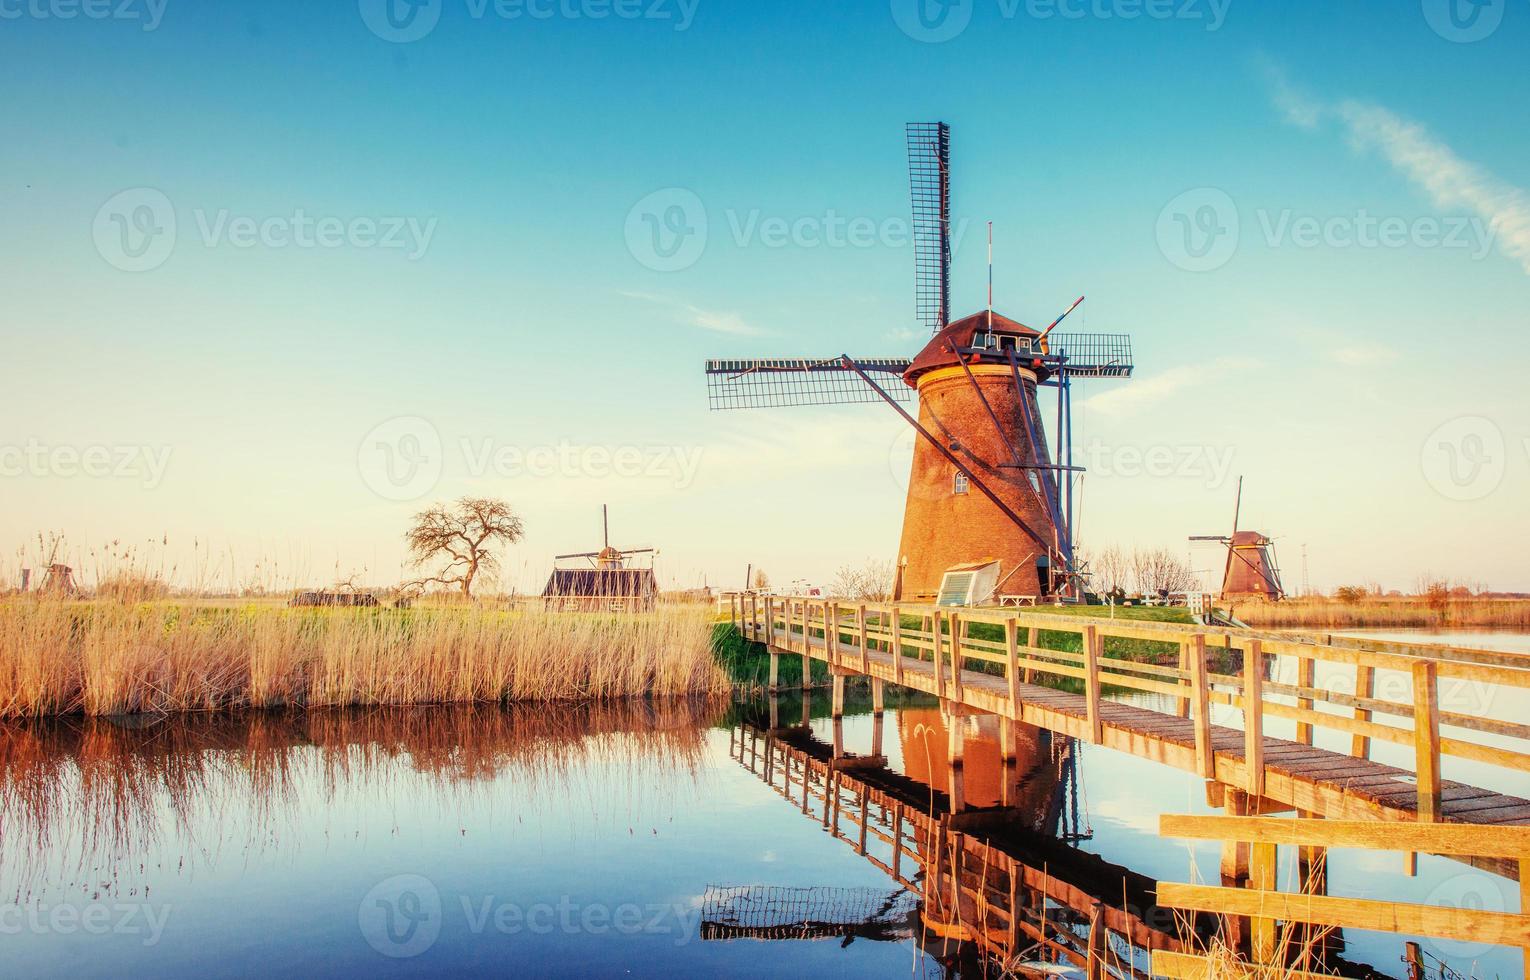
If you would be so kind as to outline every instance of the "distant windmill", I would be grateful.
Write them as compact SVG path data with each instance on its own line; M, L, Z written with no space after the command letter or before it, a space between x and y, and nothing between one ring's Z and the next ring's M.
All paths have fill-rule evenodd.
M1194 535L1188 539L1193 542L1215 541L1223 545L1227 551L1221 595L1222 599L1257 598L1277 602L1285 597L1272 539L1261 532L1239 530L1241 506L1242 477L1240 477L1236 499L1232 535Z
M658 554L654 548L618 550L610 545L607 507L602 505L603 547L600 551L557 555L555 561L584 561L588 567L562 568L555 566L543 593L545 605L550 609L569 610L644 611L653 609L657 599L657 584L652 567L633 567L629 560L630 556Z
M898 557L894 598L907 601L996 602L1004 595L1081 597L1084 586L1074 551L1074 473L1083 471L1072 464L1071 381L1083 378L1129 378L1133 369L1130 340L1126 335L1052 333L1082 299L1040 331L993 312L991 266L988 310L950 322L950 129L945 123L910 123L906 131L912 197L916 317L935 335L914 358L802 357L707 361L710 406L713 410L885 401L917 432ZM1057 390L1056 461L1050 456L1037 393L1041 386ZM918 419L899 404L918 394Z

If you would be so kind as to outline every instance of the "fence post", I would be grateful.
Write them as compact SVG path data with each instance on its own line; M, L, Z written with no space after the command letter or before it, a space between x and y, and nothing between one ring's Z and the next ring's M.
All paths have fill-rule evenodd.
M1018 692L1018 625L1016 619L1006 619L1005 630L1007 665L1005 670L1011 709L1011 717L1018 719L1020 702Z
M945 698L945 682L941 651L942 645L942 619L937 609L929 615L930 630L932 649L932 656L936 685L936 693L938 697Z
M1180 641L1178 655L1178 667L1181 672L1185 672L1189 670L1190 650L1189 641ZM1176 715L1181 718L1189 718L1191 703L1189 697L1179 697L1176 702ZM1176 687L1183 681L1188 686L1193 686L1189 680L1181 678L1176 680Z
M1034 659L1034 652L1039 646L1039 628L1035 627L1029 627L1027 637L1028 659ZM1026 683L1031 683L1034 675L1032 667L1028 665L1024 669L1022 680Z
M826 658L831 665L837 665L840 659L839 640L839 631L840 611L838 603L826 601L824 605Z
M1367 665L1356 665L1356 697L1368 699L1374 697L1374 668ZM1351 754L1357 758L1368 759L1370 754L1371 737L1356 733L1352 738ZM1368 709L1357 707L1354 712L1355 720L1370 721L1373 713Z
M863 674L870 675L867 624L867 605L863 603L858 606L857 620L858 624L858 638L861 662L861 670Z
M1413 663L1415 761L1418 791L1418 819L1423 822L1437 822L1441 815L1440 739L1437 664L1432 660L1421 660Z
M730 620L731 624L735 629L739 628L739 620L738 607L739 595L735 593L729 593L730 613Z
M894 682L900 685L903 683L903 658L901 634L901 614L896 605L891 608L892 652L894 663Z
M1100 704L1099 677L1099 658L1102 641L1095 626L1088 626L1083 637L1083 650L1085 662L1086 711L1091 743L1100 744L1102 740L1102 724L1099 713Z
M1308 656L1297 656L1297 686L1308 690L1315 687L1315 660ZM1296 728L1296 741L1306 745L1313 745L1314 727L1310 722L1298 722ZM1311 712L1314 708L1314 702L1312 698L1298 695L1295 706Z
M957 613L953 612L949 614L949 624L951 639L950 643L955 699L960 702L963 698L961 633L962 623Z
M1262 797L1264 793L1264 760L1262 695L1263 681L1263 654L1261 640L1251 640L1244 654L1244 707L1246 790L1253 796Z
M1197 634L1192 638L1190 660L1192 696L1195 719L1195 746L1198 775L1206 779L1215 779L1215 762L1211 736L1209 691L1206 664L1207 655L1204 634Z
M1262 891L1274 891L1277 887L1277 846L1271 843L1255 842L1250 845L1250 887ZM1277 924L1274 919L1255 917L1250 920L1251 959L1257 964L1273 964L1281 961L1277 952Z

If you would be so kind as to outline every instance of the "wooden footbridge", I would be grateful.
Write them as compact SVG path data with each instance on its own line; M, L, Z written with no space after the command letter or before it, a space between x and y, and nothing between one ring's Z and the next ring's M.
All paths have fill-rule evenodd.
M1530 725L1504 718L1510 700L1523 705L1530 682L1530 655L1324 636L1286 634L998 609L836 603L833 599L730 594L733 621L746 637L769 647L774 687L780 655L802 656L805 679L813 659L829 665L839 707L846 676L871 677L874 692L889 682L935 695L951 714L990 713L1195 773L1208 781L1208 796L1234 816L1294 810L1307 817L1530 825L1530 799L1441 778L1442 758L1466 759L1504 769L1507 785L1530 784ZM1411 748L1412 767L1387 765L1370 758L1377 740ZM1317 728L1350 736L1347 753L1313 745ZM1294 659L1296 684L1271 681L1274 656ZM1274 738L1264 731L1270 717L1294 721L1294 739ZM1128 657L1126 647L1164 651L1155 663ZM1491 869L1518 878L1517 865L1488 861ZM1237 719L1238 728L1212 722L1213 708L1218 714ZM1329 682L1316 684L1319 668Z

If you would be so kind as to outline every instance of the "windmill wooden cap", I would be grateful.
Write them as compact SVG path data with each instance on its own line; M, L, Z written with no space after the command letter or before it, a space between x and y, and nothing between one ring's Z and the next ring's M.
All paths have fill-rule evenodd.
M953 349L974 347L975 337L989 330L989 312L982 311L950 323L935 335L914 359L903 375L906 384L915 388L919 377L930 371L945 367L953 367L961 363ZM993 332L1035 338L1040 331L995 312L991 315ZM1022 366L1034 371L1035 367L1023 360Z

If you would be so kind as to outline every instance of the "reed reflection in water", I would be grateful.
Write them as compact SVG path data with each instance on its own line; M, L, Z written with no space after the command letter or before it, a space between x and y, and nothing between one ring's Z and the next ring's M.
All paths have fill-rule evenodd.
M632 700L556 706L450 706L122 719L78 718L0 724L0 881L8 886L0 901L33 902L82 892L94 897L147 895L157 872L190 873L233 853L239 857L291 848L318 819L379 798L435 806L448 819L464 807L502 804L507 820L520 820L528 808L579 805L617 827L673 805L675 791L694 784L703 764L706 730L718 721L727 705L715 699ZM328 825L324 835L362 833L359 828Z

